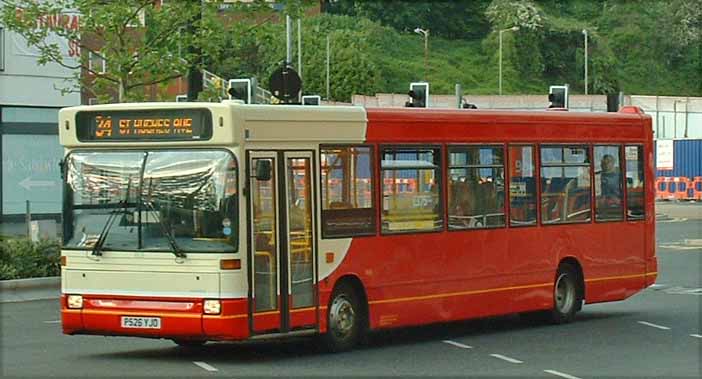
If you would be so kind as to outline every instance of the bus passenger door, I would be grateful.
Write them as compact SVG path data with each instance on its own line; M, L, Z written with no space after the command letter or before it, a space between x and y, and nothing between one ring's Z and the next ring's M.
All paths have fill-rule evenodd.
M314 227L313 171L313 152L249 152L248 160L249 184L249 233L250 327L253 334L285 332L301 329L315 329L317 325L317 300L316 263ZM256 178L256 168L261 160L269 161L271 178Z

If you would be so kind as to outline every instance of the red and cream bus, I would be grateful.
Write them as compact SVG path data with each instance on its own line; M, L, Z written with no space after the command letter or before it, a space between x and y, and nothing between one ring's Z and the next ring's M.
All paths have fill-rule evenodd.
M198 345L205 342L322 333L333 350L350 349L366 331L513 313L539 312L558 323L571 321L584 304L623 300L655 282L656 274L651 118L633 106L616 113L414 109L366 109L355 107L248 105L226 101L222 103L127 104L66 108L60 112L60 140L66 151L62 171L65 185L62 261L62 324L64 333L165 338L182 345Z

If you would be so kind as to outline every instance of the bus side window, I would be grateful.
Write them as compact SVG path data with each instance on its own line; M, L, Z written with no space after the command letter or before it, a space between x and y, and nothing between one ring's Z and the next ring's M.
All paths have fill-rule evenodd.
M644 161L643 146L639 145L626 145L625 150L626 174L627 206L627 220L643 220L645 215L644 201L645 197L644 176Z
M542 224L553 224L583 222L589 222L591 218L590 156L588 147L583 145L575 146L541 146L540 151L541 177L541 214Z
M494 227L500 227L505 225L504 195L504 154L502 146L481 146L450 147L449 151L448 210L449 229L455 230Z
M594 185L595 189L595 193L596 221L602 221L623 220L623 199L622 180L620 158L621 147L618 145L594 145L595 179Z
M320 168L322 207L322 233L324 238L346 237L362 235L374 235L376 231L372 167L373 167L373 155L371 146L320 146L321 163Z
M533 145L509 145L509 166L510 186L509 190L510 212L510 226L520 226L535 225L537 216L536 195L536 187L534 149Z
M382 225L382 232L386 234L397 233L408 233L420 231L438 231L443 229L443 209L441 201L441 149L432 147L413 147L383 147L381 155L381 174L383 190L381 219Z

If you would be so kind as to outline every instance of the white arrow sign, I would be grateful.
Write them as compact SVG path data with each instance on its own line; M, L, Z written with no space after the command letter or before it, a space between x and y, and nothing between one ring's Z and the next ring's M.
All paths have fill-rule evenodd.
M31 190L34 187L52 187L56 185L56 181L47 181L35 180L31 180L31 177L27 177L19 183L19 185L27 190Z

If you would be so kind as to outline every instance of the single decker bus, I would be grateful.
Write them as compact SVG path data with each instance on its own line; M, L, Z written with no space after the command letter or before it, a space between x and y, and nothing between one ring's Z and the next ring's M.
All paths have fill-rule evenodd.
M60 111L59 135L66 154L62 161L63 193L63 222L61 315L63 333L172 339L178 345L197 346L209 342L320 334L334 351L351 349L368 331L515 313L538 314L558 324L571 321L584 304L623 300L654 283L657 275L654 224L654 176L651 117L635 107L624 107L616 113L426 109L370 109L348 106L248 105L233 101L218 103L147 103L68 107Z

